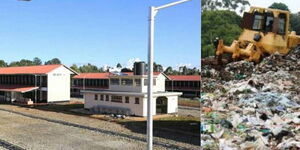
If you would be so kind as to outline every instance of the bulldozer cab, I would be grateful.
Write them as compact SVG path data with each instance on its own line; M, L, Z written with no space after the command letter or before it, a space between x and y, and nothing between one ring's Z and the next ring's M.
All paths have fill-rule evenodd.
M249 12L245 12L242 19L241 28L251 30L262 32L264 33L273 32L274 34L283 35L287 36L288 32L289 20L289 13L290 12L281 10L265 8L253 7L251 7Z
M236 60L240 59L244 59L258 63L263 57L277 52L281 54L287 54L291 49L296 47L300 42L300 36L297 36L294 31L289 34L289 12L287 11L267 8L251 7L249 12L245 12L241 23L241 27L243 30L239 36L238 40L234 40L230 46L224 45L224 40L220 39L216 40L216 55L219 61L224 53L231 54L232 59Z

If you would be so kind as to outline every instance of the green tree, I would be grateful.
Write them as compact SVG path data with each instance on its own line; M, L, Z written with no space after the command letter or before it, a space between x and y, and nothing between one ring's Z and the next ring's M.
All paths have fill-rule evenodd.
M9 64L10 67L19 66L33 66L34 65L33 61L25 59L21 59L20 61L14 61Z
M183 75L187 75L188 73L188 68L185 66L181 66L179 69L180 73Z
M33 59L33 64L36 65L42 65L42 62L40 58L36 57Z
M25 59L21 59L19 63L19 66L33 66L34 65L33 61Z
M58 58L54 58L50 60L46 62L45 61L45 65L56 64L61 64L61 62Z
M186 73L189 75L200 75L200 73L199 68L198 70L195 66L194 68L187 68L188 72Z
M11 67L20 66L19 63L19 61L13 61L11 62L10 62L8 66Z
M116 66L118 68L122 68L122 66L119 62Z
M123 68L122 67L121 72L133 72L131 69L127 68Z
M279 2L280 3L275 2L270 6L269 7L269 8L276 9L284 10L289 11L290 11L287 5L283 3Z
M216 11L203 11L202 14L202 19L201 40L201 44L202 52L201 56L204 57L214 55L215 51L215 46L214 48L213 41L214 41L216 37L220 38L224 40L224 44L229 45L236 39L238 38L242 30L239 26L241 21L241 16L237 15L236 12L225 10L218 10Z
M153 65L153 71L156 72L163 72L163 68L162 65L158 64L154 62Z
M290 24L291 26L291 30L296 31L296 32L299 36L300 32L300 12L293 14L291 14Z
M202 10L213 10L224 9L236 11L238 8L240 12L243 12L245 9L245 7L250 5L249 1L247 0L202 0L201 2Z
M85 73L89 73L90 72L91 73L100 72L97 66L93 65L89 63L86 65L80 66L79 68L79 72Z
M167 67L165 71L163 72L168 75L172 75L173 74L173 70L171 66Z
M103 67L99 67L101 68L98 68L99 72L105 72Z
M4 60L0 60L0 67L7 67L8 66L6 62Z
M75 71L79 73L80 73L80 70L76 64L73 64L70 68Z

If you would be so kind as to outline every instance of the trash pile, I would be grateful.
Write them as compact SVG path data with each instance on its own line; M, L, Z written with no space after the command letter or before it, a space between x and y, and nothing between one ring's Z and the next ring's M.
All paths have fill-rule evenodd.
M201 119L201 145L202 149L224 149L228 150L251 149L265 150L272 149L300 149L300 49L295 49L285 56L278 54L271 55L263 59L259 64L255 64L245 61L233 62L228 64L221 70L216 70L206 66L202 67L202 91L201 104L202 108Z

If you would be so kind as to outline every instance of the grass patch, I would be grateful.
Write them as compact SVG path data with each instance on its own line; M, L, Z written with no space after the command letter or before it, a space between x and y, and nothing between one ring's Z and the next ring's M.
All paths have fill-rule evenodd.
M178 103L179 106L184 106L195 107L199 108L200 106L200 101L196 100L187 99L181 98L179 98Z

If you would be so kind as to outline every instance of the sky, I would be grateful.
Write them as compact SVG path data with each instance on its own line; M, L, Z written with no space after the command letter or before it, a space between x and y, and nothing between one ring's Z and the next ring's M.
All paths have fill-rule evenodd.
M141 60L147 62L148 34L148 22L149 6L159 6L177 0L69 0L33 0L30 2L25 2L17 0L1 0L0 7L0 44L1 58L7 62L16 61L23 59L32 59L36 56L45 61L55 58L59 58L63 64L69 66L73 64L81 65L89 63L99 66L115 66L118 62L125 66L131 64L132 60ZM159 11L156 17L155 28L155 40L154 61L165 67L169 66L176 67L182 65L186 65L192 67L200 67L200 0L190 0L192 1L164 9Z
M286 4L289 8L292 13L295 13L300 11L300 6L299 8L300 1L296 0L247 0L251 3L249 4L253 6L264 7L268 7L274 3L275 2L279 3L280 2Z

